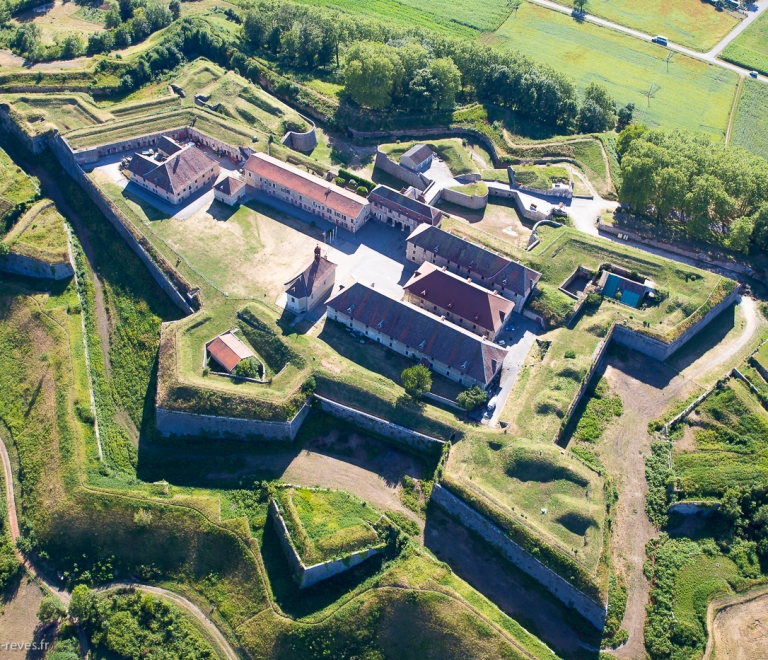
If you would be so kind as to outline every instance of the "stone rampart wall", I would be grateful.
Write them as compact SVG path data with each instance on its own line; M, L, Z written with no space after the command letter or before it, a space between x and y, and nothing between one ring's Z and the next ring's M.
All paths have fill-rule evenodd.
M287 558L300 589L306 588L347 570L361 563L370 557L379 553L380 547L367 548L350 554L343 557L314 565L308 567L304 565L290 540L290 534L274 500L271 500L269 508L269 513L279 537L281 546Z
M510 198L514 200L517 211L524 217L534 223L549 219L549 215L537 210L535 211L525 207L520 198L518 190L510 188L496 187L489 185L489 195L505 198Z
M151 148L161 137L166 136L178 140L186 139L188 127L180 126L174 128L141 135L123 140L78 149L74 149L64 140L68 149L72 152L74 160L80 166L91 164L96 162L106 155L143 148Z
M460 499L438 484L432 489L431 501L442 507L468 528L477 533L520 569L541 584L563 603L577 611L601 631L605 625L606 609L602 605L593 601L563 578L544 565L506 535L503 530L491 522Z
M357 410L315 394L315 398L320 402L322 410L335 417L343 419L363 428L374 432L422 452L433 454L441 452L444 441L426 435L398 425L367 413Z
M444 188L440 192L440 197L444 200L469 209L481 209L488 205L488 193L481 195L468 195L458 191Z
M74 274L74 270L69 262L54 264L47 263L36 259L11 252L4 257L0 257L0 271L31 277L58 280L66 279Z
M432 182L429 178L422 174L418 174L411 171L394 162L387 154L380 150L377 150L375 163L375 167L377 167L389 174L422 191L426 189Z
M306 403L293 419L287 422L281 422L207 415L166 410L162 408L156 409L156 428L163 436L182 436L241 439L248 440L278 440L293 441L310 409Z
M10 115L10 106L5 106L0 105L0 129L11 132L23 143L28 150L37 155L43 152L47 147L47 134L38 135L33 137L29 135L14 122Z
M140 258L158 284L181 310L187 314L194 313L190 304L174 285L166 274L153 260L128 228L129 220L123 216L119 210L108 203L106 198L95 184L89 179L76 161L75 157L65 140L58 136L50 141L51 149L61 164L70 176L75 179L109 221L135 254Z

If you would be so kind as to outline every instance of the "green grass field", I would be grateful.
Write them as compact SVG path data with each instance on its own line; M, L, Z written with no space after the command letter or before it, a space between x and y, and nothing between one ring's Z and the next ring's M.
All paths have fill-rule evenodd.
M63 219L54 206L49 206L41 210L45 204L50 204L50 200L41 200L22 217L11 232L7 236L5 240L10 246L13 253L51 263L63 263L69 260L68 241Z
M741 146L762 157L768 158L768 84L748 78L744 80L730 139L732 145Z
M448 167L454 176L479 172L477 165L472 161L467 151L462 145L461 140L457 138L442 139L424 142ZM415 141L399 143L385 144L380 146L381 150L388 154L393 161L398 162L400 157L412 147L421 142Z
M282 509L294 543L304 563L310 565L329 560L379 544L379 537L372 525L380 519L381 513L365 502L344 491L329 491L300 488L285 491L280 499Z
M675 55L669 65L669 74L665 61L669 50L589 23L579 23L568 16L525 2L516 16L509 18L489 41L496 47L507 50L519 50L536 60L550 65L574 80L581 90L593 82L604 84L620 105L635 103L635 120L650 125L701 131L719 137L725 134L738 80L737 74L681 55ZM645 95L652 86L655 91L649 102Z
M728 487L743 486L765 480L768 475L766 464L768 457L768 415L743 382L732 379L726 387L710 395L697 409L697 418L693 422L695 441L695 450L674 452L673 465L677 479L687 499L720 497Z
M17 166L13 162L5 151L0 147L0 198L4 198L11 205L30 203L38 195L38 189L32 179ZM0 220L9 209L8 204L0 204ZM7 230L4 225L0 225L0 237Z
M670 2L663 0L646 0L642 2L634 2L630 0L591 0L586 7L586 13L604 18L614 23L635 29L651 35L663 34L672 42L703 52L710 50L739 23L739 19L724 11L717 11L713 5L699 0L677 0ZM569 7L573 5L563 0L555 0L559 3Z
M768 74L768 19L764 13L725 48L720 57L725 60L746 68L759 71L764 74Z

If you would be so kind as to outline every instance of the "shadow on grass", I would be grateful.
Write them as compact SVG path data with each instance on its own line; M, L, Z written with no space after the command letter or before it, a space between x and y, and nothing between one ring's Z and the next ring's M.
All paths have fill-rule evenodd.
M728 333L736 327L736 307L735 303L724 310L704 328L664 362L678 371L682 371L723 341Z
M353 568L305 589L299 589L292 577L291 569L280 544L279 538L272 524L269 520L265 528L260 549L267 575L276 602L283 611L290 616L298 618L310 615L327 607L346 596L361 584L381 570L386 554L375 555Z

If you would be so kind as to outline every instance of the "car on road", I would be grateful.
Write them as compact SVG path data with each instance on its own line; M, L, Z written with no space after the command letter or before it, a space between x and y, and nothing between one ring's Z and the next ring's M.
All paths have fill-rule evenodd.
M658 35L652 38L652 42L663 46L667 46L668 45L668 41L666 37L664 36Z
M508 325L504 327L505 331L514 331L515 329L516 328L512 325Z
M759 75L757 71L750 71L749 74L752 78L758 78L758 74Z

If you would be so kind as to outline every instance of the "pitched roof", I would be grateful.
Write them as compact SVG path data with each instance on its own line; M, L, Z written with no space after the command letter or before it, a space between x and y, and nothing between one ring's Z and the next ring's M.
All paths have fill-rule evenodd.
M336 185L302 171L289 164L262 153L257 153L250 156L243 167L257 176L261 176L308 198L308 201L314 201L355 219L368 204L365 199Z
M431 225L438 224L442 216L442 212L434 207L388 187L383 185L377 185L369 195L368 199L372 203L376 203L396 211L424 223Z
M156 145L157 150L168 156L170 156L180 151L183 147L177 142L171 138L166 136L161 136Z
M192 145L187 145L161 163L137 154L132 158L128 167L129 171L167 192L177 194L204 172L217 162ZM150 169L150 164L155 166Z
M390 298L371 288L356 282L340 292L328 302L328 307L380 332L437 361L486 385L490 382L506 356L506 351L499 347L407 304Z
M333 274L337 265L331 262L324 257L321 256L314 259L308 268L292 280L286 284L286 292L290 295L298 298L309 297L313 291L329 274Z
M403 154L400 158L408 157L415 165L419 165L428 159L432 155L432 151L427 145L421 144L416 144Z
M228 196L235 194L245 187L245 182L230 176L228 176L216 185L214 189Z
M404 286L406 291L425 301L471 322L486 330L496 333L514 309L514 303L500 296L445 271L430 263L423 263Z
M252 351L229 330L215 338L206 345L207 349L211 356L223 367L230 373L242 359L255 356Z
M470 270L476 273L490 286L496 284L512 291L517 295L526 296L540 279L541 274L520 264L433 226L423 225L415 230L408 238L408 242L427 251L437 254L461 268Z

